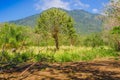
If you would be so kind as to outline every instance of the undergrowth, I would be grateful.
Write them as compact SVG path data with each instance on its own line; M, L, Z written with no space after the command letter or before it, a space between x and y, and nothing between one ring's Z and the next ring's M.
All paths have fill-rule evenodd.
M28 50L27 50L23 52L10 53L6 51L7 52L1 52L0 55L0 61L1 65L3 63L18 64L24 62L30 61L35 62L68 62L83 61L90 61L96 59L106 58L110 58L112 57L114 58L118 56L118 55L113 49L101 47L93 48L77 48L75 47L71 49L70 48L68 49L62 49L58 51L54 52L55 51L50 49L49 51L47 48L47 51L42 51L38 53L35 53L33 50L32 52Z

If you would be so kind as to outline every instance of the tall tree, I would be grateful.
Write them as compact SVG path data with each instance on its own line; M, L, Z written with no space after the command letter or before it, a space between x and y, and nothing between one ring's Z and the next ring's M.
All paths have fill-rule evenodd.
M59 37L58 39L59 33L66 33L67 28L68 30L73 29L73 22L72 18L65 12L62 10L58 8L52 8L50 9L49 9L41 13L40 18L38 20L38 29L40 29L41 33L43 33L45 35L51 35L52 37L53 38L54 38L56 49L59 49ZM68 26L68 25L72 25L72 26ZM70 35L71 37L71 34Z
M75 37L77 37L76 31L74 27L72 26L74 26L74 22L72 18L70 18L68 19L67 30L66 31L68 35L68 37L70 40L70 44L71 46L74 45L75 41L75 39L74 41Z
M107 5L105 9L106 17L106 23L107 25L105 27L106 31L109 31L107 32L112 31L112 34L114 35L111 35L113 40L112 44L113 42L114 44L116 49L119 50L120 50L120 35L119 37L120 33L119 34L120 26L120 0L110 0L110 1Z
M120 0L110 0L110 1L107 5L105 9L105 12L107 16L107 24L109 25L106 26L108 30L113 28L115 26L120 26Z

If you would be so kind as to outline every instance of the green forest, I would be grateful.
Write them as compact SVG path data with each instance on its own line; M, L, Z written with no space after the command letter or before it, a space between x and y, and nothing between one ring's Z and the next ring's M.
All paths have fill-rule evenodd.
M9 71L19 66L31 63L33 63L27 67L29 68L25 68L26 72L30 67L40 62L42 66L43 63L48 64L55 64L53 63L67 64L72 65L68 63L86 62L86 64L89 64L89 62L94 61L105 61L103 60L119 61L120 59L120 6L120 2L119 0L115 1L113 0L105 7L103 11L104 15L98 14L93 14L80 10L75 10L69 11L59 8L51 8L44 11L39 14L15 21L11 21L3 23L0 23L0 68L2 72L7 71ZM120 78L113 78L109 76L108 78L104 78L102 77L101 79L97 77L91 78L90 76L84 79L86 80L119 80ZM19 80L18 78L16 79L15 78L9 79L11 77L9 77L5 79L0 78L2 80ZM85 80L83 79L78 77L77 78L67 79L64 80ZM20 73L22 76L25 72L24 71ZM71 75L76 75L78 74L74 74L71 71ZM49 79L52 80L60 80L56 78L57 79ZM74 67L76 68L80 66L81 65ZM47 80L45 79L39 79L42 80ZM20 80L24 80L25 79L20 79ZM32 80L36 80L38 79L34 79ZM62 66L64 65L59 65Z

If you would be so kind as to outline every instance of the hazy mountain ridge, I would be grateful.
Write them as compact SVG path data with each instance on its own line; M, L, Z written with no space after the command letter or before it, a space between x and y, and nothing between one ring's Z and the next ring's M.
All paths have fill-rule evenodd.
M71 16L74 18L75 22L75 27L78 33L85 34L91 33L94 32L100 32L102 29L102 21L97 18L97 17L101 15L97 14L94 14L87 12L83 10L70 10L72 11L63 10L65 11ZM37 15L34 15L21 19L14 21L10 21L10 23L14 23L20 25L28 26L33 27L35 26L37 22L37 18L39 18L39 14L35 14Z

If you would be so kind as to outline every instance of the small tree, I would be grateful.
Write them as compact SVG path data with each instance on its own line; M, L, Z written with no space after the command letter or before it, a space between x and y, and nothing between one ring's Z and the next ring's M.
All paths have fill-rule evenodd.
M114 42L114 45L115 49L118 51L120 51L120 26L116 27L114 27L111 31L112 35L113 34L115 44Z
M70 40L70 44L71 46L74 45L75 41L76 40L74 40L77 35L74 27L72 26L74 26L74 22L72 18L69 18L67 26L67 31L68 37Z
M24 27L20 27L13 24L7 24L7 22L4 26L0 27L0 45L4 47L5 48L15 48L21 45L22 45L26 38L25 33L24 35L25 31Z
M69 29L73 29L73 20L72 19L67 13L60 9L56 8L53 8L49 9L45 11L42 13L41 14L39 19L38 20L38 28L36 29L41 29L39 31L46 36L49 35L53 36L51 37L54 38L56 49L59 49L59 37L58 39L59 33L66 33L66 29L67 30L69 31L69 35L71 38L72 40L72 33L70 33L71 30Z

